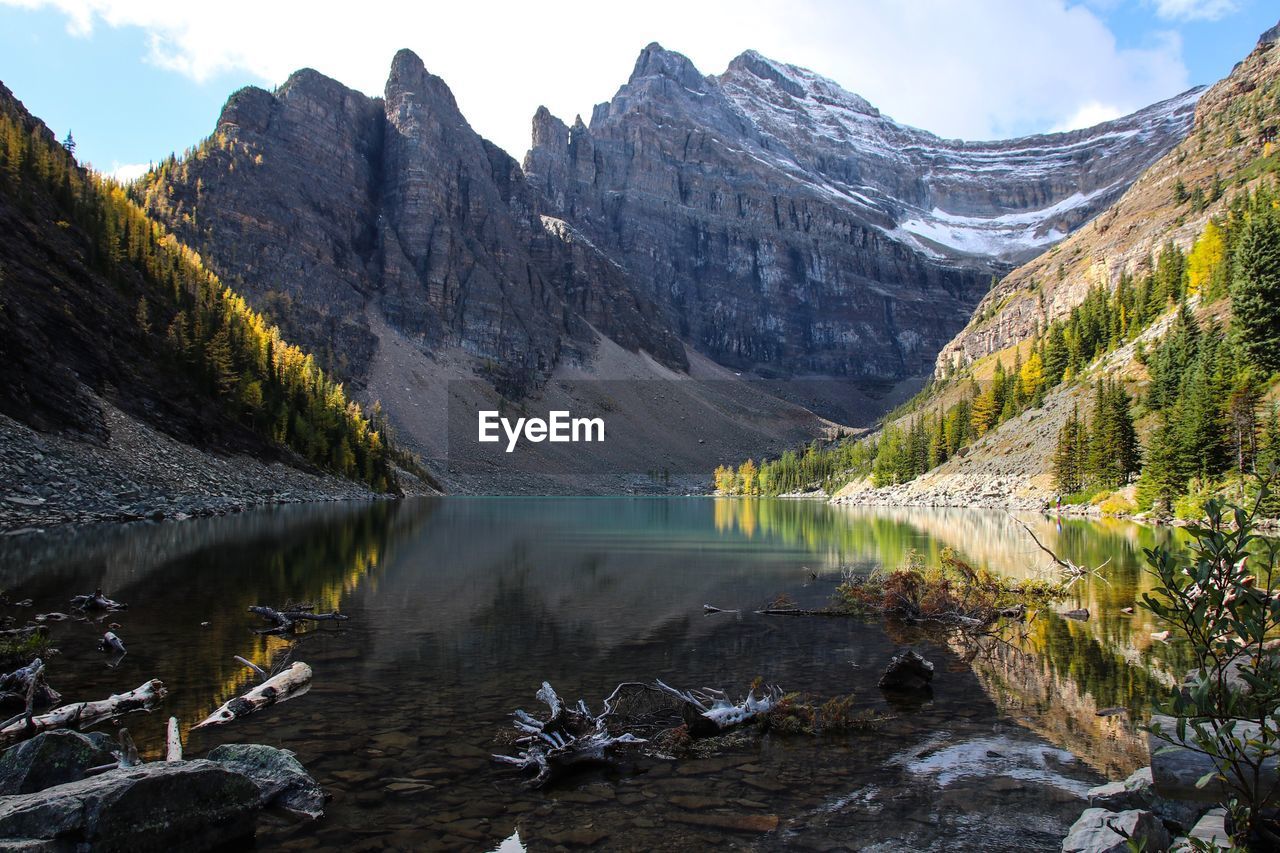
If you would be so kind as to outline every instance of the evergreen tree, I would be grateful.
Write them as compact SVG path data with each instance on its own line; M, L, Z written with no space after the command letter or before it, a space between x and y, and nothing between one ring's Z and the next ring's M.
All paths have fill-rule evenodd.
M1237 378L1227 403L1227 415L1233 459L1238 473L1242 475L1248 471L1252 471L1257 453L1259 424L1257 414L1257 409L1261 400L1261 390L1250 372L1246 371Z
M1239 330L1242 345L1252 361L1268 374L1280 369L1280 219L1272 208L1268 207L1253 214L1245 223L1235 249L1231 297L1234 320Z
M1162 412L1159 424L1153 435L1146 454L1147 460L1138 487L1138 501L1140 506L1166 512L1171 510L1175 499L1186 490L1188 480L1181 471L1180 449L1175 427L1168 414Z
M1043 359L1043 369L1045 382L1050 386L1057 385L1063 378L1064 373L1068 365L1068 356L1062 324L1054 320L1050 325L1045 341Z
M1057 443L1053 459L1053 474L1055 486L1061 493L1072 494L1080 491L1083 487L1081 459L1084 453L1083 439L1084 429L1077 406L1059 432Z

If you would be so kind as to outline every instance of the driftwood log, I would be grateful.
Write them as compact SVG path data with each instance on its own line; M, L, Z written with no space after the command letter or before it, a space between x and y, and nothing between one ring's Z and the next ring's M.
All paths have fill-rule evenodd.
M735 703L722 691L704 687L701 691L680 691L658 680L655 688L679 701L681 715L692 737L714 736L734 727L751 721L769 713L783 696L781 688L774 686L765 688L763 695L757 698L753 687L742 701Z
M606 723L613 710L612 700L617 696L621 685L605 703L604 711L598 715L591 714L583 700L571 708L564 703L548 682L544 682L535 696L549 707L546 719L540 720L520 709L514 711L514 727L523 734L514 742L524 747L516 756L492 755L493 761L523 770L537 770L536 775L525 784L531 787L542 787L573 768L584 765L609 763L613 752L620 746L646 742L631 734L611 735Z
M1228 768L1219 768L1211 757L1195 748L1195 735L1189 723L1186 742L1177 739L1177 719L1157 714L1150 722L1157 725L1168 740L1152 734L1148 735L1153 782L1156 792L1167 799L1217 803L1230 796L1230 790L1221 778L1213 778L1202 787L1197 784L1205 776L1223 769L1228 777L1232 771ZM1258 786L1261 790L1271 789L1271 803L1280 802L1280 760L1274 757L1263 763ZM1257 738L1261 730L1257 723L1237 721L1232 733L1233 739Z
M192 731L232 722L271 705L304 695L310 688L312 670L306 663L294 662L291 666L240 696L228 701L202 721L193 727Z
M101 588L97 588L92 595L76 595L71 600L72 606L83 610L106 611L113 611L127 609L127 604L115 601L105 596Z
M50 687L45 680L45 668L41 658L36 658L29 664L11 672L0 675L0 705L27 705L28 694L32 694L32 706L43 708L52 706L61 699L61 695Z
M83 729L105 720L135 711L149 710L165 696L167 692L161 680L153 679L133 690L122 694L115 694L103 700L68 704L39 715L27 713L5 723L0 729L0 745L7 745L30 737L42 731L61 728Z
M280 610L262 605L249 606L247 611L253 613L274 624L273 628L265 630L264 633L280 634L293 632L297 627L297 623L305 621L347 621L347 616L335 610L328 613L313 613L314 605L292 605Z

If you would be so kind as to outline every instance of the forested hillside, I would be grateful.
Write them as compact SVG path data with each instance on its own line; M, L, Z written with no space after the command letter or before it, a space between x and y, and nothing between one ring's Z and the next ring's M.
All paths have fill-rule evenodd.
M305 352L290 344L202 265L201 259L139 210L118 184L77 166L72 139L60 143L0 85L0 222L6 236L0 244L0 412L38 430L105 442L108 432L99 397L183 442L207 449L310 463L386 492L398 487L379 416L366 414Z
M1067 503L1092 502L1109 511L1155 510L1192 516L1214 491L1238 491L1246 477L1280 460L1280 429L1276 425L1276 372L1280 367L1280 163L1274 144L1280 107L1280 48L1265 39L1247 60L1202 99L1193 135L1139 179L1132 190L1094 224L1002 281L992 292L1017 292L987 305L971 325L964 350L953 347L934 382L869 436L735 471L718 471L717 484L723 491L776 493L821 487L855 502L967 503L977 499L1036 505L1060 496ZM1003 328L993 352L965 361L956 354L975 352L974 328ZM1038 306L1025 334L1017 331L1031 302ZM1103 236L1122 222L1123 237ZM1034 278L1052 270L1053 285Z

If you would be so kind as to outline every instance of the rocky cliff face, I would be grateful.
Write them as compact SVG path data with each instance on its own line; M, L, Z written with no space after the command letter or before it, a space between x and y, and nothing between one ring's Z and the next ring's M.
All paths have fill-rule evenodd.
M569 229L544 223L541 200L529 189L516 162L471 130L443 81L427 72L416 55L402 50L393 61L384 99L369 98L311 70L297 72L275 93L248 87L229 98L213 136L182 162L163 165L143 186L148 206L203 252L208 263L327 359L345 378L362 384L379 341L375 328L382 321L426 349L456 348L490 364L496 382L518 390L543 377L561 360L587 358L596 330L679 370L687 365L682 344L637 294L626 274Z
M860 98L812 72L746 52L718 77L703 76L687 58L652 44L641 53L630 79L610 102L596 107L588 128L579 118L571 128L542 109L536 115L525 171L557 216L565 219L625 266L684 339L722 363L777 374L901 377L929 371L935 354L967 318L993 276L1052 245L1118 197L1139 174L1185 135L1199 90L1088 130L988 143L953 142L898 124Z
M650 44L614 99L571 127L540 109L524 168L471 130L446 85L407 50L395 56L383 99L369 98L311 70L298 71L275 93L248 87L228 100L214 136L184 161L163 166L145 185L148 204L220 272L351 381L365 381L382 320L427 351L453 346L490 365L499 384L529 388L563 362L590 360L595 331L678 370L686 368L685 342L723 364L772 376L819 375L893 379L924 374L998 274L1055 242L1111 201L1185 133L1197 92L1089 130L992 143L950 142L892 121L862 99L814 73L746 52L718 77L703 76L685 57Z
M1189 136L1158 160L1130 186L1112 206L1054 248L1015 269L987 294L971 321L940 351L935 368L938 375L1029 339L1046 326L1050 320L1066 316L1096 286L1114 288L1123 272L1144 274L1164 243L1171 240L1186 250L1209 218L1220 213L1230 193L1196 211L1175 196L1174 188L1180 180L1189 194L1199 190L1209 196L1216 181L1231 185L1236 174L1260 155L1265 144L1264 124L1257 118L1274 110L1273 94L1280 77L1280 25L1264 33L1254 50L1225 79L1206 90L1196 103Z

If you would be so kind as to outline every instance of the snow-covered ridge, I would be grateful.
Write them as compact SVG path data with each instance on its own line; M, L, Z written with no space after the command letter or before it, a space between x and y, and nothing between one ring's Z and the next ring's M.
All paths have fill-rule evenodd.
M1008 261L1022 260L1057 242L1120 195L1132 180L1186 134L1203 88L1193 89L1133 114L1086 129L993 141L949 140L893 120L860 97L820 74L748 51L733 60L722 75L705 79L752 132L729 144L798 183L798 189L875 213L870 222L893 238L934 256L977 255Z

